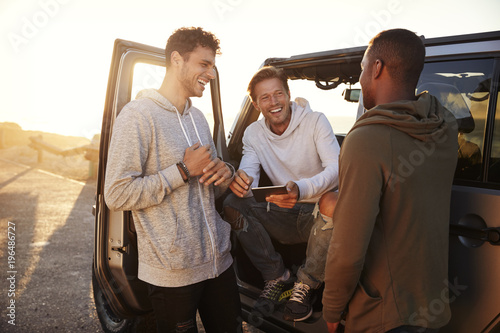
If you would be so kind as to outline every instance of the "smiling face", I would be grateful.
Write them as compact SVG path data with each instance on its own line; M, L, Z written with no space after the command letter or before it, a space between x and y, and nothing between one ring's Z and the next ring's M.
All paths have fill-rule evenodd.
M271 78L260 82L256 85L254 90L256 99L253 103L254 107L262 113L270 127L273 133L280 135L285 131L289 124L291 119L290 94L284 87L281 81L277 78Z
M182 63L179 74L179 80L186 98L189 97L201 97L209 81L215 77L215 53L211 48L199 46L186 56L186 59L181 59Z

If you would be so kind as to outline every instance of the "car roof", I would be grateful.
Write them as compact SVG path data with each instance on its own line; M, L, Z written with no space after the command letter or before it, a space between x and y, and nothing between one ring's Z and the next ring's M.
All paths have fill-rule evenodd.
M336 86L341 83L352 84L358 82L360 71L360 63L367 46L355 47L295 55L288 58L269 58L265 60L263 66L268 65L283 68L290 80L301 79L330 82L337 82ZM452 36L431 38L426 38L422 35L426 49L426 58L448 55L454 55L470 53L479 54L477 53L500 52L500 31L493 31L489 32L476 33Z

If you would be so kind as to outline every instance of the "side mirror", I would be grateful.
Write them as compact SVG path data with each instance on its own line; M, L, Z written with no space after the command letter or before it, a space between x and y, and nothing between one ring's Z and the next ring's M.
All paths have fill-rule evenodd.
M344 98L345 100L349 102L359 102L360 95L361 89L355 89L348 88L343 91Z

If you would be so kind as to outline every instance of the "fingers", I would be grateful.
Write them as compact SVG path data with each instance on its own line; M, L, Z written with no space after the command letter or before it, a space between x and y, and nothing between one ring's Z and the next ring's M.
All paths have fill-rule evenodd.
M290 181L286 184L288 193L287 194L273 195L270 196L266 198L266 201L273 203L277 205L282 208L293 208L297 202L298 198L298 188L297 184L292 181Z
M298 186L295 182L291 181L289 181L286 185L286 186L288 193L289 196L295 198L296 200L299 194L299 191Z
M226 180L231 178L231 171L224 162L219 159L220 158L216 158L210 162L203 170L204 173L200 179L200 183L203 183L208 186L213 183L215 186L219 185Z
M235 179L229 186L233 193L239 197L243 197L248 193L249 189L248 185L244 184L242 184Z
M190 147L186 148L189 149L194 150L198 149L201 144L200 142L196 142L195 144Z
M235 178L235 180L241 188L245 190L249 190L251 185L253 181L253 177L249 177L243 170L239 169L236 173Z
M297 201L298 200L290 198L284 199L278 197L288 196L286 195L272 195L268 197L266 197L266 201L269 202L273 203L282 208L293 208L295 205Z
M243 170L240 169L236 171L234 181L230 184L230 188L234 194L240 197L244 197L248 192L253 181L253 177L249 177Z
M217 158L218 162L214 168L212 169L217 170L205 183L205 185L208 185L213 182L216 187L226 180L231 178L231 171L223 161L221 161Z
M200 142L196 142L196 143L186 149L186 154L195 152L198 154L206 154L207 152L210 153L211 151L211 149L210 144L208 144L203 146L202 147Z
M253 179L253 178L248 176L245 171L244 171L240 169L237 172L237 176L246 184L250 185L252 183Z
M227 180L231 178L231 171L226 165L226 167L222 169L224 170L222 175L220 176L219 177L217 181L215 181L214 185L217 186L224 182L226 180Z
M212 158L211 153L210 145L205 145L203 146L198 142L186 149L183 162L186 164L191 175L194 176L202 175L207 167L210 163Z
M237 182L233 181L229 186L232 192L239 197L244 197L248 192L248 190L240 186Z
M207 178L205 177L211 175L215 172L212 169L216 166L216 162L213 160L212 160L204 167L202 171L204 175L203 174L202 179L205 178Z

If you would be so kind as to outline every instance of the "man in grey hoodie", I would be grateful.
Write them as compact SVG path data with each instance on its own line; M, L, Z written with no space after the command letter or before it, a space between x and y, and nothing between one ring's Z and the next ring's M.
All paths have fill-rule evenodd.
M121 111L115 122L109 151L105 184L105 201L112 210L132 210L137 236L139 259L138 278L149 284L149 292L159 332L188 331L196 330L196 313L198 309L207 332L236 332L240 325L240 303L230 251L230 226L220 217L215 207L215 199L226 190L233 179L233 172L226 164L216 157L216 152L208 124L201 111L192 106L190 97L201 97L206 85L214 77L215 57L219 50L219 41L214 35L199 28L180 28L169 38L166 47L166 75L160 88L141 91L136 99L127 104Z
M291 321L306 320L312 313L312 295L323 283L327 247L333 230L331 219L337 196L333 191L337 186L339 145L329 122L324 114L312 111L307 101L300 98L291 103L287 79L283 70L272 67L264 67L253 76L248 89L254 107L262 113L263 118L247 127L243 139L243 156L240 167L230 188L234 192L224 202L226 219L231 223L244 250L265 281L265 286L254 308L264 315L269 315L282 300L281 294L292 280L290 270L285 267L282 257L275 250L270 237L284 244L308 243L305 263L297 270L297 279L289 300L285 305L284 318ZM273 185L287 185L288 194L269 196L267 202L258 202L253 198L251 188L259 186L260 166L266 172Z
M449 220L451 189L457 158L457 124L453 115L439 103L437 99L426 92L415 96L415 89L424 65L425 48L421 39L412 32L404 29L392 29L380 33L371 40L361 63L362 72L360 78L364 105L367 110L358 120L345 138L340 156L339 187L339 198L333 217L334 229L328 253L323 300L323 314L331 333L337 332L341 318L347 313L345 332L388 332L392 333L435 332L450 320L449 302L441 302L438 312L433 304L447 295Z

